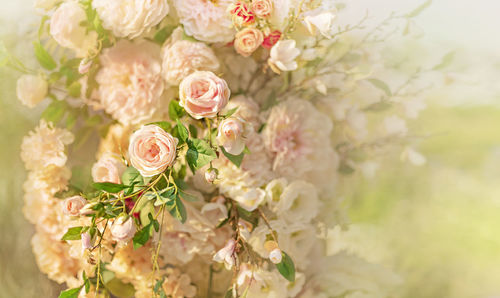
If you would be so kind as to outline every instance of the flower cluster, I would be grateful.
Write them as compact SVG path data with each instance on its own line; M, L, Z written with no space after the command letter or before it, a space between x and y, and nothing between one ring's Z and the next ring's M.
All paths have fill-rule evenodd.
M381 297L390 291L379 292L378 282L382 283L378 267L348 253L325 250L332 228L347 225L337 182L342 179L355 179L354 171L373 176L381 154L401 149L402 157L420 166L426 159L412 147L418 138L412 135L406 120L415 118L426 104L418 98L418 78L425 70L419 69L400 85L389 85L383 81L396 70L388 70L376 54L379 28L363 33L363 24L333 27L338 12L332 1L246 0L162 0L140 1L101 0L36 1L46 14L39 30L41 39L35 43L35 54L44 71L24 74L17 83L17 96L28 108L50 100L38 127L23 140L21 156L29 173L25 185L25 216L37 227L32 242L39 268L52 279L68 286L63 297L203 297L317 297L370 295ZM67 50L60 58L45 45L50 38Z

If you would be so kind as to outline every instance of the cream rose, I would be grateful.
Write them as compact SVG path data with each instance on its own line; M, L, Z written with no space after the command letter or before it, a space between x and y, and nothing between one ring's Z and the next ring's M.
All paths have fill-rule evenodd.
M130 139L129 152L131 164L145 177L150 177L160 173L166 170L168 166L172 165L176 156L176 147L178 143L178 140L168 133L156 125L148 125L142 127L133 133Z
M235 39L234 46L236 51L242 56L247 57L251 55L262 43L264 39L263 33L259 29L247 27L241 31L236 34Z
M296 44L295 40L280 40L272 47L270 53L270 57L268 63L274 71L278 73L281 71L291 71L297 69L298 65L295 60L300 53L300 50L296 48Z
M38 76L32 75L27 74L20 77L17 81L16 91L18 99L22 102L22 104L28 107L33 108L46 97L48 90L48 85L46 81L42 78Z
M80 214L80 210L85 206L87 202L83 197L79 196L74 196L64 200L62 203L63 211L64 214L68 216L79 216Z
M111 231L112 237L115 241L120 241L125 242L131 239L134 235L136 231L136 229L134 221L132 217L128 217L128 219L125 217L120 217L115 221L111 227Z
M102 21L104 28L112 31L115 36L122 37L127 37L132 39L137 37L159 23L169 12L168 0L129 1L117 0L94 0L92 3Z
M243 120L235 118L229 118L224 120L219 124L217 137L216 138L219 145L223 147L227 152L233 155L238 155L242 153L245 147L245 143L243 138L244 130L244 125Z
M214 71L218 70L220 66L219 62L212 49L204 43L198 42L193 42L185 40L179 40L163 49L162 56L163 60L162 65L162 70L163 76L166 82L171 85L178 85L182 80L193 72L202 70L209 71Z
M179 87L180 104L194 119L208 118L212 118L216 116L218 112L224 108L228 102L230 95L230 91L226 82L226 81L218 77L214 73L207 71L197 71L184 79L181 83Z
M251 4L252 11L259 17L263 18L268 16L272 13L273 9L273 5L271 0L253 0Z
M93 165L92 170L92 177L95 182L109 182L118 184L121 183L121 176L125 170L126 167L118 155L111 153L106 153Z
M68 1L59 6L51 17L50 28L50 33L57 43L66 48L68 48L74 51L77 57L84 57L90 52L96 49L97 43L97 32L93 31L87 32L87 28L81 25L82 23L87 21L87 17L85 12L81 6L75 1Z

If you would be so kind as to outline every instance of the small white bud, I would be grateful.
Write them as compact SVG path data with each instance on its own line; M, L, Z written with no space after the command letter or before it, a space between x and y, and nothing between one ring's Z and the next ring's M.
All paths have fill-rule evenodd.
M282 253L280 249L279 248L275 248L277 249L272 250L269 255L269 258L272 263L277 264L281 263L282 259Z
M213 183L217 178L217 172L214 168L207 170L205 173L205 178L208 183Z
M88 60L85 58L83 59L82 59L79 65L79 66L78 70L80 74L84 74L87 73L92 65L93 60Z

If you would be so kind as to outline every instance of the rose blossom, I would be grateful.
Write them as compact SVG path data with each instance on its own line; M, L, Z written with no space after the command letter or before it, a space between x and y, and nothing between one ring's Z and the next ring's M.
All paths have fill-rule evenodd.
M42 78L38 76L26 74L20 77L17 81L16 91L18 99L22 102L22 104L28 107L33 108L46 97L48 90L48 86L47 81Z
M220 263L224 263L225 266L227 270L230 270L234 264L235 260L234 252L237 244L235 240L233 239L229 239L224 247L217 252L213 257L213 261Z
M238 1L231 6L230 12L233 16L233 22L237 24L239 26L247 25L251 24L255 22L255 14L251 11L246 3L239 1Z
M270 57L268 62L271 67L275 72L279 73L279 71L291 71L297 69L298 66L295 60L300 53L300 50L297 49L295 40L281 40L276 43L272 48L270 53Z
M96 10L103 24L104 28L112 31L115 36L122 37L127 37L131 39L135 38L147 31L152 27L157 25L169 12L168 0L129 1L117 0L93 0L92 5Z
M246 57L250 56L262 43L264 38L262 33L259 29L253 28L246 28L236 34L235 39L234 46L237 52L243 56Z
M229 118L224 120L219 124L217 137L216 138L220 146L224 147L227 152L233 155L238 155L242 153L245 147L245 143L243 139L244 128L244 124L241 119L233 118Z
M176 153L176 147L178 143L178 140L158 126L154 125L148 125L142 127L133 133L130 139L129 152L131 164L145 177L150 177L162 172L175 161Z
M192 36L201 41L210 42L229 42L233 40L234 36L234 28L232 28L232 23L230 14L227 11L233 0L220 0L216 1L198 0L172 0L181 23L183 25L187 35Z
M251 4L252 11L259 17L263 18L268 16L272 13L273 7L273 3L269 0L253 0Z
M112 236L115 241L120 241L125 242L131 239L134 235L136 231L136 229L133 218L131 217L119 217L113 224L111 228L111 232Z
M81 6L75 1L68 1L59 6L51 17L50 28L50 33L57 43L64 47L75 51L77 57L85 57L88 53L96 48L97 44L97 32L93 31L87 32L87 28L80 24L87 21L87 17L85 12Z
M230 96L230 91L225 80L218 77L213 73L208 71L197 71L184 79L181 83L179 87L180 104L194 119L208 118L212 118L216 116L218 112L226 106Z
M92 170L92 177L95 182L109 182L117 184L121 184L121 176L125 170L126 167L118 155L111 153L106 153L93 165Z
M216 71L220 66L219 62L212 49L204 43L200 42L193 42L186 40L179 40L170 45L165 47L162 53L163 62L162 63L162 70L163 76L166 82L171 85L178 85L187 76L196 71Z
M279 30L275 30L265 37L263 41L262 46L267 49L271 49L280 39L282 34Z
M79 196L74 196L64 200L62 203L63 209L63 213L68 216L79 216L80 214L80 210L85 206L87 202L83 197Z

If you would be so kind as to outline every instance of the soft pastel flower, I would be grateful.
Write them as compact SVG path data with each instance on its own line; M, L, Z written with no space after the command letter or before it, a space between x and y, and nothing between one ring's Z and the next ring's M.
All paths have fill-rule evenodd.
M29 136L24 137L21 149L21 157L25 164L25 167L29 170L42 170L52 165L58 167L62 167L66 164L67 158L65 151L65 146L70 144L73 142L74 138L73 134L67 130L54 127L51 122L47 123L45 120L41 120L39 126L32 132L30 132Z
M136 124L150 120L161 105L161 98L164 88L163 80L161 74L160 47L153 43L146 41L133 42L123 39L116 43L113 47L104 49L100 57L101 68L96 76L96 80L99 85L97 92L98 102L95 104L96 108L102 108L114 118L124 125Z
M92 202L83 206L79 211L80 215L89 215L95 213L94 207L99 203L97 202Z
M280 202L281 196L284 190L288 184L287 180L284 178L280 178L273 180L267 184L265 189L266 193L266 201L270 209L275 213L278 209L278 203Z
M311 35L315 35L317 29L325 38L331 38L331 30L333 21L336 16L335 11L326 11L319 9L307 12L304 15L303 22L307 29Z
M179 85L181 81L189 75L196 71L214 71L218 70L220 66L219 62L212 49L204 43L185 40L178 40L164 48L162 54L163 59L162 66L162 72L166 82L171 85Z
M216 138L219 145L223 147L229 153L233 155L238 155L242 153L245 148L244 136L245 124L242 119L234 118L229 118L220 122L218 129L218 133Z
M250 56L262 43L264 38L262 33L259 29L253 28L248 27L238 32L235 37L234 47L239 54L245 57Z
M34 3L34 7L36 8L43 9L47 11L51 9L56 5L59 0L35 0Z
M122 216L124 217L120 217L112 224L111 229L111 234L114 240L117 241L125 242L131 239L134 235L136 231L136 229L134 221L132 217L128 217Z
M282 259L282 253L280 249L278 248L277 248L273 250L269 253L269 257L270 261L274 264L278 264L281 263Z
M237 2L231 5L230 8L230 13L231 13L233 17L233 21L236 25L241 26L247 25L251 24L255 22L255 15L253 11L249 8L247 4L241 1L237 1Z
M207 42L229 42L233 40L234 34L234 29L232 26L231 16L227 9L233 2L233 0L220 0L216 1L196 0L174 0L173 3L180 18L180 22L184 27L186 34L193 36L199 40Z
M46 97L48 90L48 82L39 76L25 74L20 77L17 81L16 91L18 99L20 100L22 104L30 108L34 107L39 103Z
M224 203L225 203L225 200L223 196L218 196L212 200L212 202L206 204L202 207L201 212L214 226L216 226L221 222L228 217L228 212L227 208Z
M258 208L260 204L264 201L265 197L265 191L259 188L251 188L246 191L242 194L234 198L234 200L238 202L241 207L246 210L251 212Z
M251 124L254 128L258 128L261 124L259 112L260 112L260 108L258 104L251 98L243 95L237 95L230 100L225 108L223 112L229 111L235 108L237 108L233 115L234 117L238 117Z
M278 73L281 71L291 71L297 69L298 65L295 60L298 56L300 54L300 50L296 48L296 44L295 40L280 40L271 48L270 55L268 62L271 67L274 71Z
M256 16L263 18L268 16L272 13L273 9L273 4L271 0L252 0L251 7Z
M195 119L208 118L214 118L226 105L230 96L230 91L225 80L218 77L213 73L208 71L196 71L184 79L179 86L180 105Z
M81 24L87 21L86 13L77 1L67 1L60 5L53 14L50 23L50 33L57 43L66 48L68 48L74 51L77 57L85 57L90 52L96 49L97 43L97 32L93 31L88 31L86 27Z
M65 214L68 216L74 216L72 217L78 216L80 215L80 211L87 203L87 202L83 197L79 196L74 196L66 199L62 202L63 212Z
M89 232L85 232L81 234L81 239L82 249L84 250L92 248L91 237L90 233Z
M119 184L121 183L121 176L126 168L125 164L124 164L119 155L110 152L105 154L93 165L92 170L92 177L95 182L109 182Z
M205 172L205 180L209 183L213 183L217 178L217 171L214 169L210 169Z
M404 161L408 160L410 163L416 166L420 166L424 165L427 161L426 157L419 152L414 149L415 148L410 147L406 147L401 154L401 160Z
M81 74L86 74L90 69L92 65L93 62L94 61L83 58L80 63L78 68L78 72Z
M133 39L157 25L169 12L168 0L129 1L117 0L93 0L92 5L96 10L102 22L104 28L112 31L115 36L120 37L127 37Z
M176 155L176 147L178 143L178 139L166 132L161 128L155 125L148 125L142 127L133 133L130 139L129 152L131 164L145 177L151 177L164 171L174 162Z
M262 46L267 49L271 49L280 39L282 34L279 30L274 30L276 31L273 31L266 36L265 36L263 41Z
M319 201L316 188L311 184L301 180L297 180L286 186L281 194L274 210L278 215L281 218L291 223L298 222L308 223L319 213Z
M224 263L225 266L227 270L230 270L234 264L236 256L235 255L235 249L237 244L235 240L233 239L229 239L224 247L217 252L213 257L213 261L220 263Z

